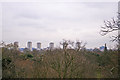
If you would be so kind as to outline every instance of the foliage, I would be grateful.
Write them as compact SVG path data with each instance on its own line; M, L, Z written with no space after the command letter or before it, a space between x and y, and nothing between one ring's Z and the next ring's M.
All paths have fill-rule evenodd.
M69 41L66 40L66 41L61 42L61 46L62 44L64 47L63 49L58 49L42 51L35 51L37 50L31 51L27 51L27 50L23 52L18 51L15 49L11 49L7 47L2 47L2 66L3 70L2 73L3 73L2 77L5 78L117 78L118 76L118 52L116 51L108 50L104 52L98 51L97 50L93 51L81 50L77 50L69 48L66 48L70 45L72 46L73 42ZM67 44L65 47L63 44ZM98 54L99 53L101 54Z
M52 51L44 51L41 53L33 54L34 52L27 53L23 53L15 50L9 49L3 47L2 50L2 60L3 74L3 78L114 78L118 77L117 71L118 71L117 55L117 51L113 51L101 52L101 54L97 54L97 52L85 51L77 51L73 49L65 49L67 50L60 49L56 49Z

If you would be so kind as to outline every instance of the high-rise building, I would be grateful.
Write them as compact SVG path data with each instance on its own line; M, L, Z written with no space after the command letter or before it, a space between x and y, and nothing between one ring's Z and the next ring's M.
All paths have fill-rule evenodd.
M27 46L30 51L32 51L32 42L28 42Z
M19 46L17 40L15 43L14 41L14 47L17 51Z
M51 50L54 49L54 43L52 41L49 45L49 49Z
M39 41L37 44L37 50L41 50L41 43Z

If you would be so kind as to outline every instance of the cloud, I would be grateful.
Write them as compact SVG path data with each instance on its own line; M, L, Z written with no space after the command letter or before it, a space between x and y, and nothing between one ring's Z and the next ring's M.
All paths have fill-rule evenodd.
M65 39L69 39L74 40L78 39L89 42L88 43L88 47L90 48L91 47L99 46L103 44L108 41L109 41L108 38L102 38L99 33L100 29L100 25L103 25L103 21L106 20L110 19L111 17L116 16L117 8L117 3L72 3L63 2L59 3L53 2L45 2L44 4L40 3L31 3L27 2L29 3L4 3L2 4L3 14L3 40L7 42L19 41L21 43L21 47L25 46L27 41L28 41L30 40L34 42L39 41L45 45L41 45L44 47L48 46L48 43L51 41L55 42L56 44L64 38ZM34 47L36 46L35 44Z

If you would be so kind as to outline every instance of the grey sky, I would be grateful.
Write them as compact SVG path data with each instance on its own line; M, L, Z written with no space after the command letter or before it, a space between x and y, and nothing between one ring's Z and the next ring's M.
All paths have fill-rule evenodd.
M32 41L33 43L33 47L36 47L36 44L38 41L42 43L42 48L45 47L47 47L49 42L53 41L55 44L56 47L62 39L69 39L74 41L77 40L82 40L83 42L87 42L86 48L92 48L101 46L105 43L110 44L107 46L111 47L115 45L114 44L109 42L110 38L108 37L112 34L110 34L106 36L102 36L99 34L100 28L101 30L100 26L104 25L103 22L105 20L109 20L112 18L117 16L117 6L118 8L117 2L70 2L57 2L51 1L53 2L12 2L2 3L2 35L3 41L5 41L7 43L18 41L20 45L20 47L26 47L26 43L29 41Z

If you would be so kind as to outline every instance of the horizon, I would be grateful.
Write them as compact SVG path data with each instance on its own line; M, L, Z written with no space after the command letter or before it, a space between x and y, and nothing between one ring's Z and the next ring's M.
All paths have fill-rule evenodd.
M18 48L28 48L27 44L28 45L28 42L29 42L31 42L31 41L26 42L26 46L21 46L23 47L19 46L20 44L18 41ZM60 44L56 46L57 45L53 42L51 43L54 43L54 48L62 48L64 46ZM101 45L97 47L92 48L88 48L85 46L86 49L96 49L94 48L101 49L99 48L105 46L105 44L103 45ZM40 42L33 43L32 41L32 49L33 48L37 49L37 43L38 43ZM48 43L48 46L42 47L42 43L40 41L41 45L41 49L47 48L51 46L50 45L51 42ZM116 49L116 46L112 47L114 48L109 48L106 43L107 48L110 49ZM76 43L76 41L75 43L72 47L74 50ZM12 44L10 43L14 44L14 42L8 43L6 44L5 42L4 42L6 45L8 44ZM36 46L33 46L33 44L36 45ZM84 45L84 44L85 43L81 44ZM17 42L16 40L15 42Z

